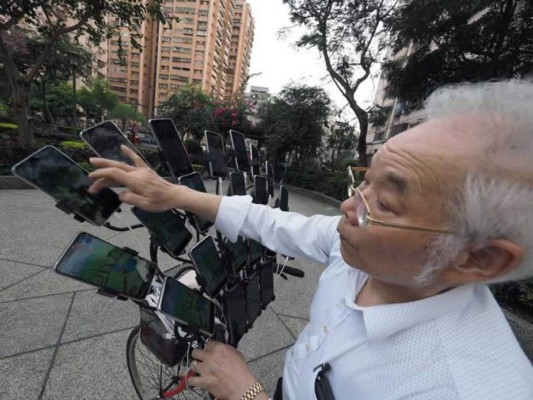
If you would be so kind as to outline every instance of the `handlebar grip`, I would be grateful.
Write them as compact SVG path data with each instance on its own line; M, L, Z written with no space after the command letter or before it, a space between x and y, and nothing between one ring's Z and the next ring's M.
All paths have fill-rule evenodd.
M302 278L305 276L305 272L299 269L287 266L283 267L282 265L278 264L276 266L276 272L280 272L283 271L283 273L297 277Z

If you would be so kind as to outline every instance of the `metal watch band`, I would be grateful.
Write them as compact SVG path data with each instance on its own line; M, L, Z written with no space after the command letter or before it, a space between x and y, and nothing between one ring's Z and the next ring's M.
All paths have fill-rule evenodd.
M252 386L244 393L240 399L241 400L252 400L256 398L260 393L264 391L264 388L260 382L257 382Z

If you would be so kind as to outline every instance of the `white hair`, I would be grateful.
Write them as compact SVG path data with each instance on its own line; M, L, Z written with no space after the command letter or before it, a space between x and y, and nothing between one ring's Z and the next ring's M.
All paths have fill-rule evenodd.
M490 239L505 238L523 247L525 257L520 266L506 275L490 282L524 279L533 276L533 84L523 81L509 81L458 85L445 87L432 94L426 104L428 120L478 115L481 129L486 140L467 174L464 182L460 182L450 195L448 211L458 235L438 235L428 250L428 261L422 272L417 278L417 283L424 284L432 280L436 272L454 260L466 246L479 246Z

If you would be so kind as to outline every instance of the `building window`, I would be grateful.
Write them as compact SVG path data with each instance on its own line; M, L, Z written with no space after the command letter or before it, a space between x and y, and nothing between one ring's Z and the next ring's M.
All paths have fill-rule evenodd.
M133 62L130 62L130 65L133 67L139 67L140 65L140 63L135 61L131 61Z
M160 83L159 86L160 89L168 89L168 84L164 83Z
M159 74L159 78L163 80L167 80L169 79L169 75L167 74Z
M162 37L162 42L169 42L173 39L170 37L164 37L166 36Z
M172 57L172 61L174 62L181 63L190 63L191 61L191 59L189 58L176 57Z

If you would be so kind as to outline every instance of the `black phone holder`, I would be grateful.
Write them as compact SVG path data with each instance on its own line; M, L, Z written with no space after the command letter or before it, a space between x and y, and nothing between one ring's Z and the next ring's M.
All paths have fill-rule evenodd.
M55 207L62 211L66 214L68 215L73 214L74 219L81 223L86 222L86 219L80 216L73 211L67 206L63 203L61 202L59 202L55 204Z

